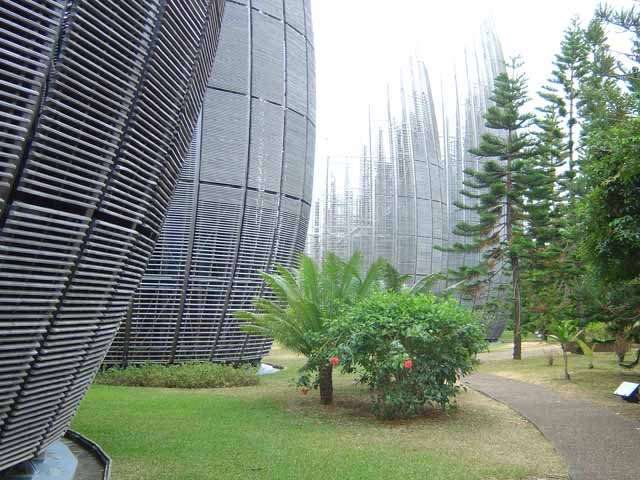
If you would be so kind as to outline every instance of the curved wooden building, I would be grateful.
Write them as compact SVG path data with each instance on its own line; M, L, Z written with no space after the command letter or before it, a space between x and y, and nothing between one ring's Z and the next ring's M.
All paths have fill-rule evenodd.
M195 361L233 362L255 362L268 353L270 340L244 334L233 317L233 311L251 309L254 297L264 293L259 271L268 270L276 263L291 266L304 247L311 204L315 130L315 77L311 14L308 0L254 0L247 2L227 1L218 50L208 85L201 118L192 139L191 147L158 242L133 301L131 310L106 359L107 364L171 363Z
M130 298L139 283L150 256L190 144L216 49L224 1L191 0L187 2L91 0L57 1L4 0L0 8L0 242L0 471L37 455L64 433L129 308Z

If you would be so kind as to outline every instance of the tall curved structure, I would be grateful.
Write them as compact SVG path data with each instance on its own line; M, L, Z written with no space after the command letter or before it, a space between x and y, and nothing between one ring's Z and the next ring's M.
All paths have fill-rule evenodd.
M370 264L380 257L387 259L402 274L410 276L414 282L428 275L479 263L480 253L458 254L436 249L469 240L453 235L454 227L460 221L474 221L474 213L454 205L466 199L460 192L464 187L466 169L481 169L483 160L469 153L470 149L477 146L486 128L484 118L489 102L494 79L504 66L500 42L490 25L484 24L481 29L480 37L471 48L466 49L456 71L446 78L447 89L441 86L440 99L434 91L424 62L411 62L397 88L388 90L385 116L378 113L377 124L369 118L369 140L362 148L358 164L349 164L349 159L341 160L337 172L327 164L324 189L317 197L310 229L308 251L313 258L320 259L325 251L332 251L345 258L357 251L363 252L366 264ZM494 278L472 299L463 299L474 306L485 305L499 294L497 287L505 283L504 275L498 270ZM354 171L358 180L351 183Z
M107 356L106 363L126 365L146 362L167 363L197 361L234 362L257 361L269 351L270 340L244 334L233 317L233 312L252 308L252 298L263 293L264 286L258 272L270 269L276 262L290 267L304 247L311 202L315 131L315 77L309 0L252 0L247 2L228 1L225 8L219 49L209 81L202 114L158 243L133 302L130 312Z
M456 90L465 92L464 98L460 101L450 122L445 123L444 135L449 147L446 151L447 176L449 187L448 192L449 196L448 201L449 231L453 233L456 223L463 222L477 222L477 213L456 207L455 203L463 203L469 200L460 192L464 187L464 181L468 179L465 169L481 170L484 159L470 153L471 149L478 146L483 133L488 132L484 116L490 103L489 99L493 89L493 82L497 75L504 70L504 58L500 42L492 28L484 24L478 48L465 51L463 68L460 75L456 76L455 85ZM480 253L467 253L463 254L447 253L447 268L455 270L464 265L474 265L480 262ZM451 242L467 243L470 238L450 235Z
M433 249L434 245L445 245L447 230L447 196L445 166L445 158L442 154L433 93L426 67L422 62L412 62L407 85L403 82L393 100L389 93L387 101L386 121L376 129L370 120L368 144L363 147L359 165L359 173L354 192L347 179L344 192L338 192L333 181L326 186L324 234L320 243L324 243L321 249L333 251L343 256L349 256L356 251L362 251L368 265L380 257L387 259L403 274L410 275L414 281L444 268L442 252Z
M140 279L157 238L192 135L216 49L223 4L220 0L179 2L140 0L127 2L103 0L53 1L5 0L0 8L0 246L0 471L36 455L64 434L129 307L129 300Z

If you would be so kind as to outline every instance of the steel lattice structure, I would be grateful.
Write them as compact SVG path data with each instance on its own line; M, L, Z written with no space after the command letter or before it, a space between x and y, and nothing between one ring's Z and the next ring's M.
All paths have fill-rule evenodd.
M202 116L193 138L191 148L158 243L133 302L130 313L106 359L109 364L167 363L197 361L233 362L257 361L268 352L272 341L242 333L232 315L234 311L250 309L254 297L263 293L264 286L258 272L270 269L276 262L290 267L304 247L311 203L315 132L315 78L309 0L254 0L247 2L227 1L219 47L209 81Z
M0 7L0 176L0 471L35 455L63 435L126 313L156 240L189 145L202 102L217 43L224 4L221 0L192 0L188 2L84 0L5 0Z
M327 164L324 191L316 196L307 248L309 255L319 260L325 251L332 251L345 258L360 250L368 266L379 257L387 259L403 274L410 275L414 282L428 275L478 263L480 254L454 254L435 249L468 240L453 235L453 228L460 221L473 221L472 212L457 208L454 202L464 202L464 197L460 194L465 178L464 169L480 169L482 160L470 154L469 150L478 145L482 133L486 131L483 117L488 105L493 80L504 67L500 42L489 25L484 25L479 43L465 52L459 73L448 77L453 86L448 93L450 98L435 98L427 67L420 61L412 61L397 90L388 93L385 119L382 123L369 121L369 142L363 146L358 165L340 162L337 168ZM495 286L505 283L500 273L490 285L469 302L484 305L488 298L496 295ZM356 181L352 182L353 172L357 172Z

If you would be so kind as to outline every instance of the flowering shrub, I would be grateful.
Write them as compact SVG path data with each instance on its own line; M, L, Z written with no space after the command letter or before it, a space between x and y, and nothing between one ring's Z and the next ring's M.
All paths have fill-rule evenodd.
M374 397L373 410L378 417L388 419L409 417L421 413L426 404L436 404L445 407L461 388L456 383L460 377L469 373L473 367L472 357L484 347L484 331L472 314L460 306L453 300L444 300L421 294L383 292L374 294L360 302L342 318L334 322L333 333L339 340L337 354L344 371L360 373L360 382L369 385Z

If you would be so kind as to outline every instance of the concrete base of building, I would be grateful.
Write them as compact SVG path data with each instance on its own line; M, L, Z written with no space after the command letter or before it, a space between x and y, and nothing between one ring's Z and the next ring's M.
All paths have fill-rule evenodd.
M38 456L30 460L21 463L0 473L0 480L110 480L110 458L99 446L90 440L74 431L68 431L65 437L50 446Z

